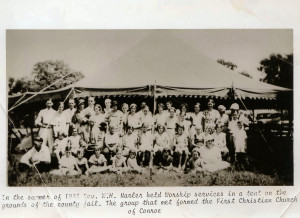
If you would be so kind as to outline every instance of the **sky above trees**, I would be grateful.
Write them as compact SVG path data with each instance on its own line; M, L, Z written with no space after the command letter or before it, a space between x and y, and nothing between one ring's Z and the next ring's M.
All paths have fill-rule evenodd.
M34 64L41 61L52 60L62 60L69 65L71 69L82 72L86 77L100 71L102 67L108 64L121 55L145 37L152 30L124 30L120 31L104 30L50 30L45 31L39 30L32 31L28 30L7 30L7 71L8 77L20 78L25 76L30 77ZM292 30L172 30L172 33L197 49L202 53L214 60L221 59L232 62L237 65L236 71L240 72L244 71L250 74L255 79L259 79L262 74L257 69L262 59L268 58L271 53L278 53L282 55L288 54L293 52L293 34Z

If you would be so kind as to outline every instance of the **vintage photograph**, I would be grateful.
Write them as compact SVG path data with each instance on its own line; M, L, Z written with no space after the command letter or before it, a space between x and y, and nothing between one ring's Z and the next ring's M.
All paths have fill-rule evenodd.
M6 30L7 110L7 186L94 187L213 186L292 186L294 182L293 129L293 29L161 29L157 30Z

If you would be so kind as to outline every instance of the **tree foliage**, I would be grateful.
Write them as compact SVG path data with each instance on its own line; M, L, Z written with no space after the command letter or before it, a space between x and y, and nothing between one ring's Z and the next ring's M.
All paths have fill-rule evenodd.
M23 78L19 79L9 78L8 84L9 88L9 94L22 93L28 91L35 92L39 91L48 86L54 82L65 76L66 77L53 85L47 90L53 90L62 88L74 83L85 76L80 72L71 70L68 65L67 65L62 61L57 60L55 61L50 61L38 62L33 66L32 75L33 79L29 80L30 79Z
M289 88L293 88L293 54L289 54L283 57L282 55L272 53L269 58L266 58L261 61L260 60L260 65L257 69L265 74L265 75L261 80L261 81L280 86Z
M223 65L232 70L235 70L237 67L238 66L233 63L229 61L225 61L224 59L218 59L217 62Z
M235 70L237 67L237 65L229 61L225 61L224 59L218 59L217 62L223 65L232 70ZM248 73L244 71L238 73L240 74L247 77L252 78L252 76Z
M240 74L247 77L252 78L253 78L250 74L244 71L238 73Z

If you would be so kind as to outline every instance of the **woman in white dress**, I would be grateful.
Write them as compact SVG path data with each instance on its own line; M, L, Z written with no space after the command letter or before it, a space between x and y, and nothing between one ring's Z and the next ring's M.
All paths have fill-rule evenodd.
M64 108L64 104L63 102L59 102L58 110L57 111L54 116L53 121L54 137L56 137L58 136L58 132L61 132L67 136L68 134L68 127L66 117L63 112Z
M204 171L210 173L228 168L230 165L228 162L224 161L222 161L221 153L220 149L216 146L214 144L214 140L212 136L213 135L208 135L206 139L206 148L202 150L201 155L202 167Z

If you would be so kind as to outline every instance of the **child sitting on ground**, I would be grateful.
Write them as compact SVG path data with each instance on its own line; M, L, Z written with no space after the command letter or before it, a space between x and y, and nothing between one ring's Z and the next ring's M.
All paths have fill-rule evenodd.
M60 131L58 133L58 138L55 140L53 148L54 152L56 155L58 162L61 159L62 155L66 154L65 153L66 147L67 147L69 142L67 138L64 137L64 133Z
M103 172L108 170L107 163L107 161L103 154L101 154L101 150L100 146L96 146L95 149L95 154L92 155L89 160L90 166L88 173L90 173L90 174Z
M82 149L78 149L77 154L77 164L79 168L80 169L82 174L88 175L88 172L89 168L87 159L84 156L84 149L80 148Z
M228 162L222 161L220 149L216 146L213 144L214 140L212 136L213 135L208 135L206 139L206 148L202 150L201 155L202 162L201 163L202 167L205 172L211 173L216 171L225 169L229 167L230 165Z
M122 157L122 151L121 149L117 149L116 157L115 155L112 159L112 165L110 169L112 173L113 172L114 172L118 174L122 174L122 173L127 171L126 159L123 155Z
M237 127L238 127L233 133L233 142L235 150L235 157L236 161L235 164L237 169L246 169L248 166L248 160L246 152L247 148L247 136L246 132L243 128L243 125L241 121L238 121L237 123Z
M50 174L57 175L71 175L71 176L75 175L79 175L82 173L77 164L77 160L76 159L71 153L71 147L69 146L68 145L65 149L65 155L63 156L62 157L59 162L59 169L51 171Z
M201 164L201 160L199 151L195 149L195 150L192 151L192 155L188 162L187 161L186 171L190 172L191 173L203 172L202 166Z
M181 170L185 169L186 164L189 153L188 146L188 138L184 133L184 126L182 125L178 125L177 128L177 132L178 132L175 136L175 141L174 146L175 144L174 159L176 156L176 160L180 160L178 162L178 169L182 169Z
M137 164L136 155L136 151L132 149L130 150L129 151L129 156L127 160L127 166L129 171L134 172L143 173L144 171L144 169Z
M171 150L168 148L164 148L162 152L162 157L159 162L159 168L157 174L161 174L173 170L173 164L172 166L173 159L171 155Z

